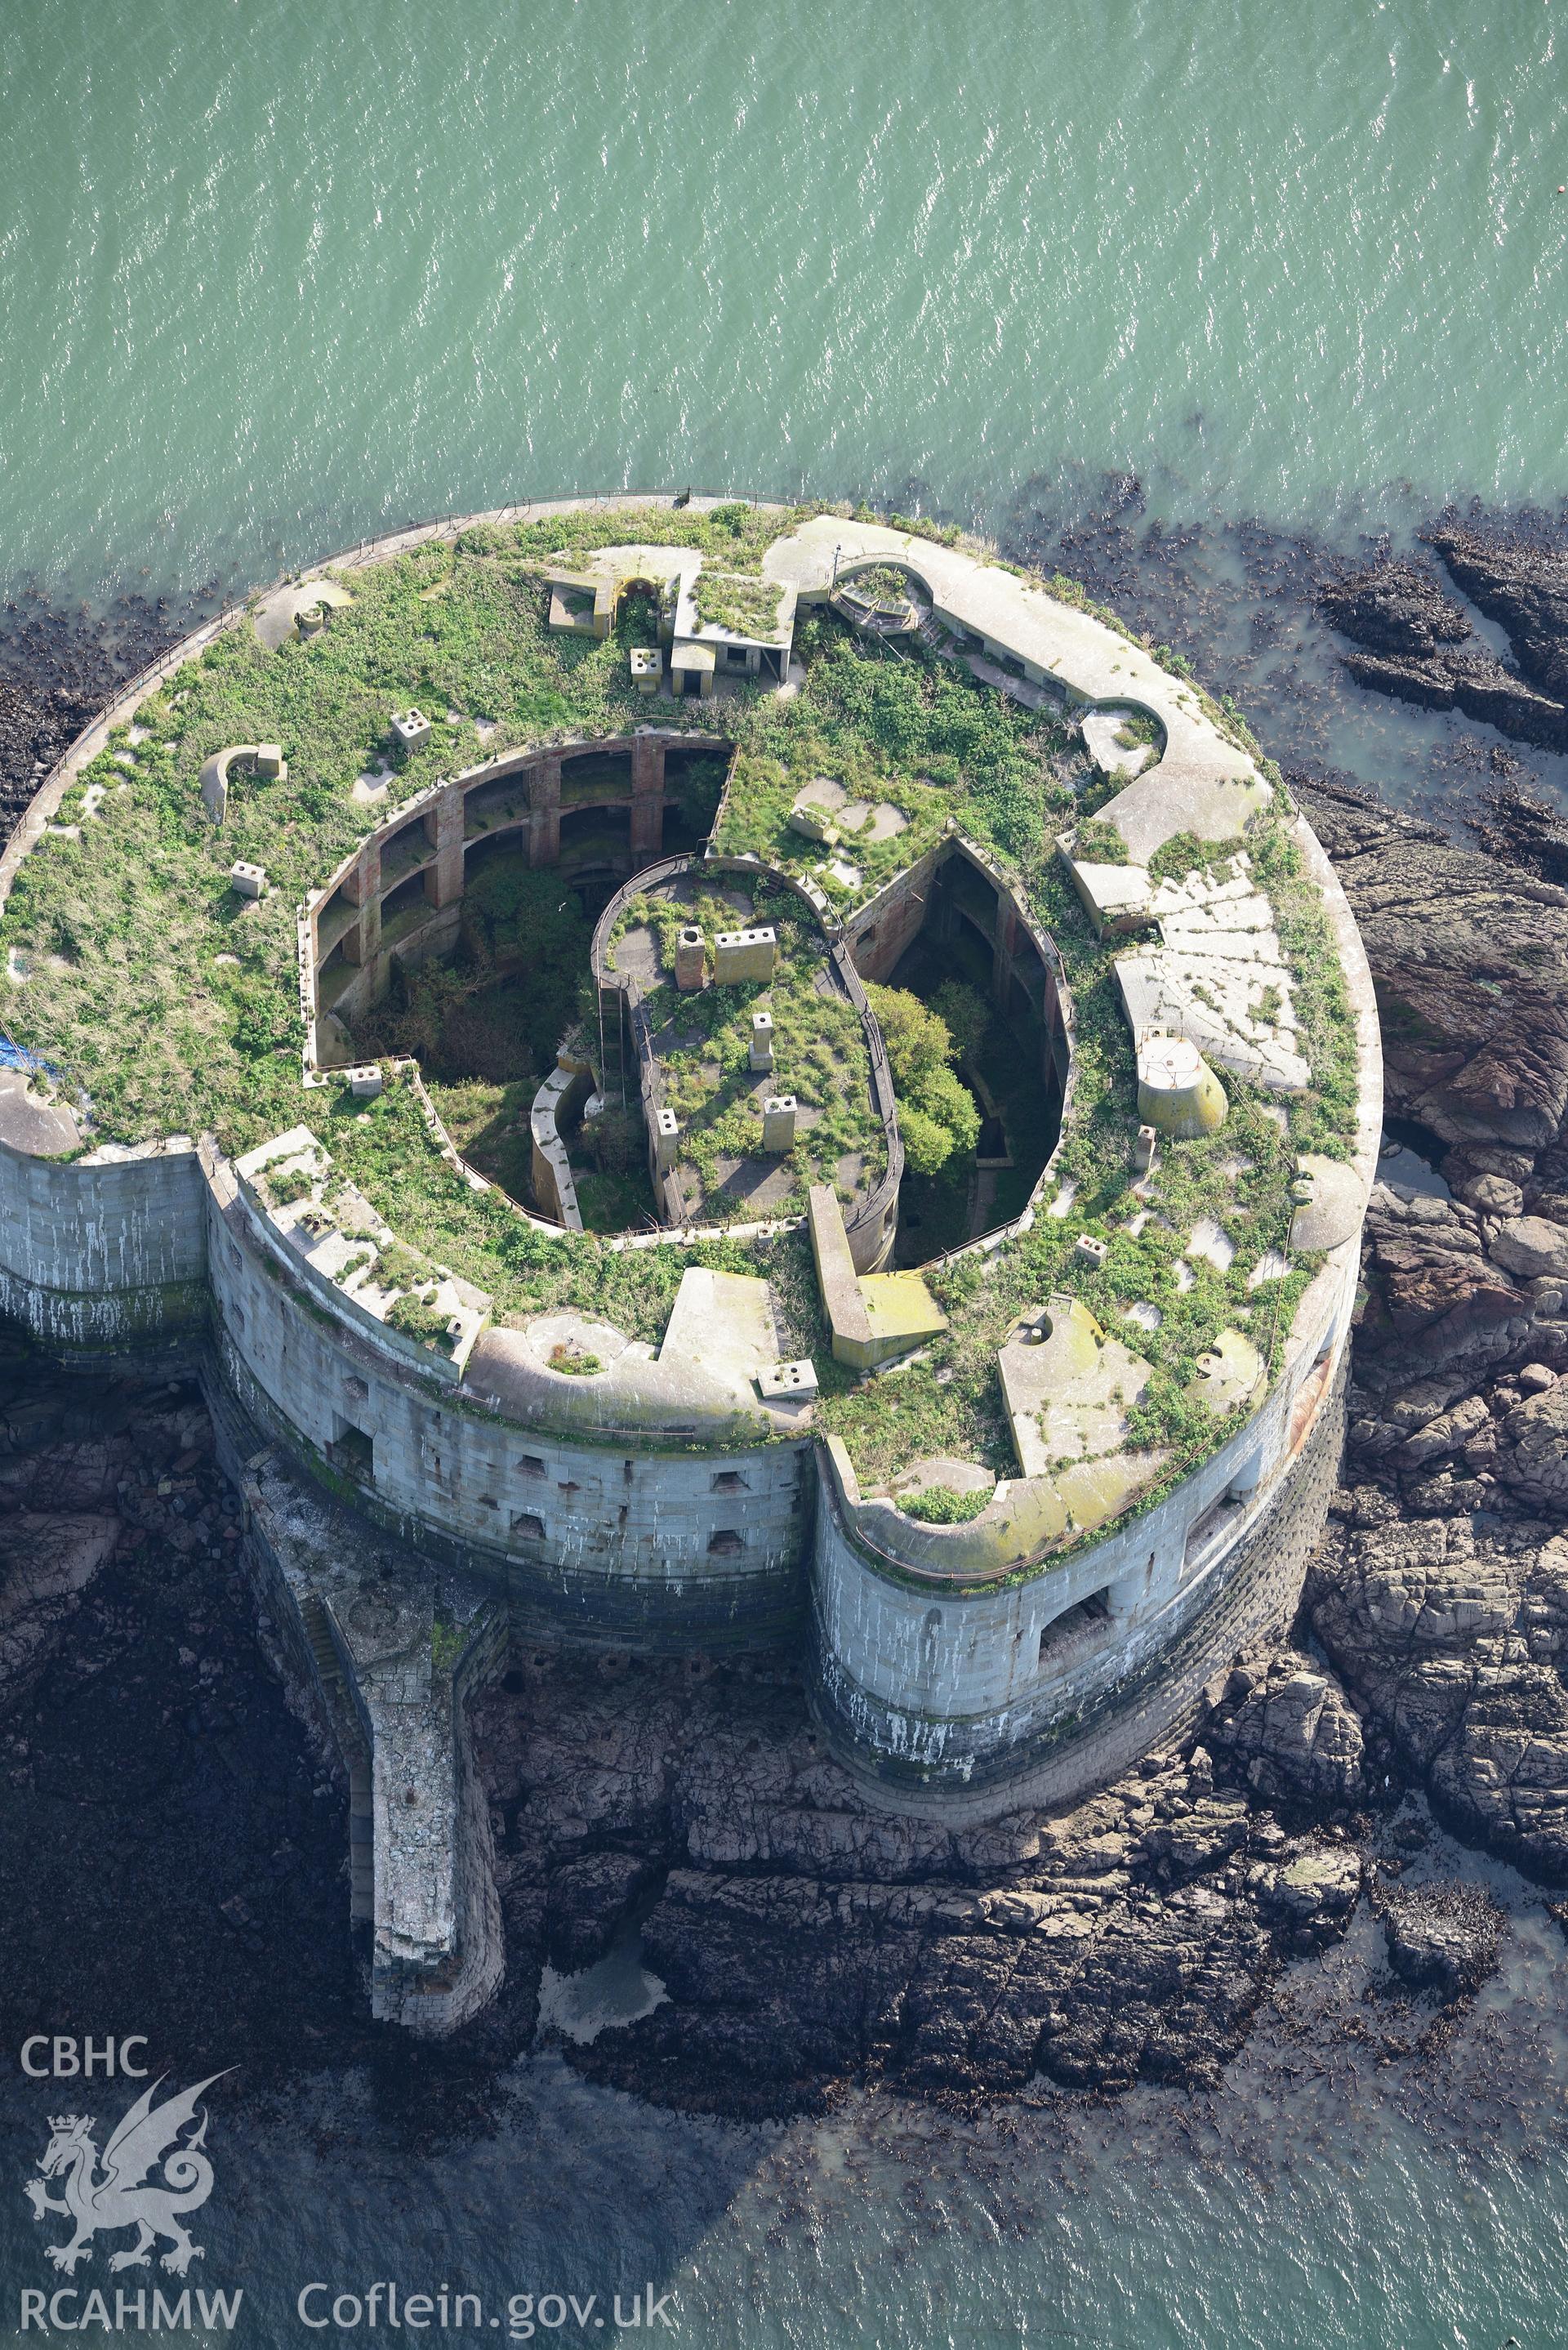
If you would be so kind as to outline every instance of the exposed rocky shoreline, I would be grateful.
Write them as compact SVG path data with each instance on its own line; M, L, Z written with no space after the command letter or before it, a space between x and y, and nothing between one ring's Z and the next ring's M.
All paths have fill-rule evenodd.
M1457 1833L1555 1887L1568 1869L1568 904L1551 808L1498 813L1474 851L1331 780L1292 777L1360 919L1384 1013L1390 1122L1423 1153L1390 1160L1371 1203L1349 1456L1291 1651L1241 1660L1210 1685L1199 1737L1075 1810L956 1832L871 1813L819 1749L795 1681L763 1670L518 1657L475 1723L500 1856L510 1987L499 2013L440 2051L369 2023L347 1933L343 1801L270 1676L236 1557L241 1535L194 1392L62 1379L16 1357L0 1395L0 1667L7 1882L27 1889L0 1918L0 2000L6 2031L158 2029L184 2062L236 2060L278 2077L324 2060L368 2064L399 2105L448 2119L482 2109L499 2061L527 2043L542 1970L589 1967L640 1924L644 1960L669 1995L642 2020L568 2049L591 2077L686 2107L751 2117L812 2107L857 2082L961 2101L1020 2092L1032 2078L1106 2093L1141 2080L1210 2085L1285 1961L1334 1942L1364 1899L1382 1919L1389 1985L1440 2022L1488 1976L1498 1934L1490 1902L1464 1878L1403 1892L1405 1856L1423 1840L1417 1790ZM1562 707L1556 570L1483 567L1456 534L1443 557L1478 607L1503 608L1530 693ZM1401 643L1367 658L1451 663L1461 644L1437 575L1409 588L1383 567L1376 586L1344 585L1334 609Z

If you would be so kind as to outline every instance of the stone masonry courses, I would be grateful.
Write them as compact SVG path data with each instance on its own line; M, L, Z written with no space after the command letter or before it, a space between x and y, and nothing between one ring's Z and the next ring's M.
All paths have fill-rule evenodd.
M228 628L254 628L259 660L306 660L344 631L378 567L528 521L559 523L562 550L538 595L572 660L607 651L622 598L652 584L667 636L736 656L702 707L731 777L708 852L682 864L738 893L726 971L646 945L642 991L730 989L754 1058L743 1073L781 1167L800 1141L758 890L794 891L821 937L823 1001L839 990L868 1073L866 1116L888 1143L863 1236L854 1191L816 1181L809 1201L822 1345L810 1359L765 1251L808 1238L798 1210L696 1231L680 1223L591 1241L576 1211L574 1125L638 1064L607 963L597 974L610 1022L587 1025L535 1105L535 1204L514 1202L462 1160L412 1065L332 1066L327 1018L388 984L405 898L424 954L452 951L474 841L510 827L532 866L562 859L562 765L594 740L518 743L382 814L389 768L344 779L369 837L344 858L343 833L296 915L300 986L296 1106L270 1136L231 1152L213 1133L105 1141L87 1087L49 1056L50 961L8 913L6 1021L19 1041L0 1087L0 1310L62 1359L160 1359L200 1369L248 1516L248 1553L303 1702L344 1759L357 1819L353 1913L370 1936L376 2011L424 2033L452 2031L494 1995L502 1961L488 1825L470 1765L466 1708L521 1640L660 1654L798 1653L830 1749L875 1802L959 1820L1074 1799L1170 1735L1235 1648L1288 1623L1326 1503L1383 1096L1376 1013L1355 923L1310 827L1199 689L1101 618L971 548L833 514L784 515L755 570L656 539L661 516L763 515L732 502L639 499L516 509L403 534L290 582L185 644L107 712L48 776L0 866L0 889L99 819L82 771L112 752L135 794L144 709L178 710L182 671ZM722 847L738 775L725 695L801 691L800 623L827 611L842 568L884 560L907 576L924 657L1064 721L1131 711L1154 722L1163 746L1117 766L1094 817L1040 845L1094 930L1074 979L1004 862L954 816L890 879L859 891L831 872L832 844L796 826L788 872ZM945 886L996 961L997 1001L1024 1007L1062 1105L1061 1134L1023 1212L942 1262L889 1272L903 1155L883 1038L862 980L888 976ZM405 1239L353 1155L360 1122L405 1099L454 1200L481 1200L527 1243L681 1270L657 1338L562 1296L545 1313L516 1314L446 1260L440 1232ZM1237 1186L1320 1083L1295 924L1307 892L1349 1042L1354 1108L1301 1159L1293 1217L1249 1257L1242 1215L1170 1222L1184 1168L1217 1166ZM1013 1458L1002 1463L948 1442L888 1477L867 1473L823 1399L939 1395L956 1316L990 1283L1012 1302L983 1345ZM1162 1308L1094 1288L1110 1250L1163 1232L1172 1297L1218 1295L1234 1261L1251 1267L1172 1408L1147 1346ZM1087 1160L1075 1001L1100 978L1132 1041L1094 1131L1125 1130L1128 1180L1102 1230L1072 1222ZM695 738L672 723L616 729L630 832L620 899L661 858L666 753ZM200 746L209 822L309 752L259 739ZM624 549L598 543L614 505L635 515ZM223 914L230 924L275 920L265 893ZM1162 1069L1205 1107L1183 1126ZM413 679L387 716L433 708ZM1035 1295L1016 1285L1058 1229ZM842 791L785 804L853 810ZM666 705L683 672L651 678Z

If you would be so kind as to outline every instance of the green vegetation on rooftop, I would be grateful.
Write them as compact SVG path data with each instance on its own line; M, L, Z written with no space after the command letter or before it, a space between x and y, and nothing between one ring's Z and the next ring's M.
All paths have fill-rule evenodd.
M1249 1288L1248 1276L1288 1235L1296 1153L1346 1155L1356 1107L1355 1040L1343 975L1318 891L1303 871L1281 805L1246 837L1254 876L1273 903L1313 1087L1283 1106L1227 1076L1230 1118L1207 1141L1162 1145L1150 1184L1131 1193L1137 1088L1109 944L1096 940L1053 843L1082 812L1085 769L1060 713L1027 711L974 683L961 664L862 647L832 615L803 613L794 634L806 681L790 699L742 685L714 704L659 703L661 726L722 727L738 746L717 844L812 879L843 910L939 846L951 819L994 854L1061 951L1075 1011L1074 1106L1054 1171L1076 1186L1068 1207L994 1252L947 1261L929 1278L952 1326L915 1365L860 1382L830 1360L804 1241L628 1249L535 1230L498 1189L477 1192L440 1158L410 1086L359 1103L341 1085L303 1091L295 908L375 827L427 785L506 750L562 737L627 733L650 716L625 658L648 627L635 598L607 641L548 632L541 577L546 557L638 541L696 546L723 575L756 577L765 546L798 518L736 504L712 512L598 508L521 525L481 525L344 577L353 597L321 634L267 651L246 624L227 630L137 713L150 738L132 747L119 729L59 813L81 836L47 835L21 865L0 932L28 978L0 978L0 1020L90 1099L97 1141L212 1131L231 1153L303 1122L405 1242L490 1294L503 1322L567 1307L657 1343L688 1264L765 1275L794 1353L814 1357L823 1383L817 1425L844 1436L864 1484L888 1483L914 1458L953 1455L1016 1474L994 1357L1014 1318L1059 1289L1075 1295L1152 1369L1134 1437L1168 1447L1173 1474L1225 1433L1187 1394L1198 1357L1228 1326L1245 1331L1273 1366L1311 1264ZM813 1165L881 1144L861 1081L860 1029L788 959L773 1003L782 1078L825 1118L806 1140ZM452 965L415 976L385 1008L386 1043L433 1034L505 974L510 946L558 907L557 881L498 863L464 899L462 947ZM668 1014L702 1031L670 1053L671 1077L717 1176L753 990L737 989L734 1020L701 999L672 999ZM454 1068L431 1082L462 1144L514 1184L523 1170L518 1079ZM821 775L905 816L906 829L880 842L845 834L840 875L787 821L800 790ZM235 775L221 832L201 809L197 779L203 758L232 743L281 742L287 779ZM607 1127L604 1157L581 1184L617 1209L636 1185L636 1146ZM389 717L413 702L435 719L433 740L412 754L390 753ZM1189 1252L1194 1227L1209 1217L1236 1245L1225 1272ZM235 898L228 869L240 858L265 867L271 887L259 903ZM388 762L391 781L374 804L354 796L356 778ZM1085 1230L1110 1243L1097 1270L1074 1253ZM1196 699L1235 741L1245 725L1194 691ZM1193 845L1171 842L1155 865L1174 872ZM933 1113L894 1062L904 1102ZM1135 1304L1159 1315L1154 1330L1126 1316ZM557 990L565 1015L586 968Z
M693 594L699 627L721 629L742 637L769 639L776 633L782 589L774 583L704 568L698 575Z
M753 1160L761 1147L761 1102L763 1095L794 1095L799 1107L795 1144L788 1155L789 1190L768 1198L765 1215L804 1214L810 1183L827 1183L847 1200L872 1189L887 1168L883 1131L872 1103L869 1060L860 1015L848 997L826 985L823 969L827 941L795 897L762 888L737 906L735 884L743 877L730 874L723 897L711 890L637 897L627 907L626 922L643 922L656 934L664 980L644 996L665 1103L680 1124L680 1159L698 1176L703 1220L744 1221L759 1212L746 1190L725 1190L740 1161ZM682 994L673 985L676 931L684 923L697 923L708 937L755 922L774 927L779 946L773 980L710 986ZM752 1015L760 1009L772 1015L774 1066L764 1076L750 1070Z

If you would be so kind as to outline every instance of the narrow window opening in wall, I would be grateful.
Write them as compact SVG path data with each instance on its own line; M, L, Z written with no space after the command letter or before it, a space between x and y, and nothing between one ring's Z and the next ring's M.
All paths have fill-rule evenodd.
M374 1482L374 1442L372 1435L338 1415L335 1415L335 1435L326 1449L331 1464L358 1482L368 1483Z
M1108 1586L1071 1607L1040 1630L1038 1660L1042 1668L1060 1662L1067 1651L1095 1636L1109 1621Z
M237 1330L243 1333L245 1327L245 1315L244 1308L236 1305L231 1307L232 1319Z
M481 1494L478 1498L480 1505L492 1510L499 1510L499 1503L497 1498L489 1494Z
M748 1481L742 1473L734 1471L725 1471L714 1474L711 1481L711 1491L717 1493L732 1493L749 1490Z
M1230 1492L1226 1492L1194 1521L1188 1530L1180 1579L1185 1582L1208 1564L1225 1541L1232 1522L1244 1504Z
M628 1484L633 1481L634 1462L628 1459L623 1463L625 1480Z
M543 1520L536 1514L524 1512L514 1512L511 1516L510 1526L513 1535L529 1539L543 1539L545 1532Z
M580 1486L576 1482L568 1480L558 1482L558 1491L564 1494L570 1496L576 1494L581 1490Z
M744 1538L737 1530L726 1529L712 1534L708 1544L708 1555L711 1556L733 1556L742 1554L746 1547Z
M368 1383L358 1376L349 1375L343 1379L344 1392L350 1400L360 1402L368 1401L369 1391Z
M540 1457L525 1454L516 1461L516 1469L519 1473L533 1477L544 1477L546 1473L545 1461Z
M629 1511L628 1505L624 1504L619 1507L618 1517L618 1523L620 1528L624 1529L628 1522Z

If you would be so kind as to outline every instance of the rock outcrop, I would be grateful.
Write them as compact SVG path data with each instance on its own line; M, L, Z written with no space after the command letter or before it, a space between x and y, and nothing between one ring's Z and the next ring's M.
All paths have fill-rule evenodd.
M1287 1650L1243 1661L1210 1693L1213 1711L1204 1731L1207 1745L1238 1767L1247 1787L1265 1803L1314 1815L1358 1803L1364 1794L1364 1741L1360 1722L1334 1681L1299 1654Z
M1432 1991L1446 2005L1469 1998L1495 1972L1504 1917L1484 1891L1470 1884L1452 1882L1400 1888L1386 1899L1383 1922L1388 1956L1394 1974L1408 1988Z
M1568 748L1568 708L1557 691L1544 690L1501 660L1475 636L1463 608L1445 592L1439 578L1424 565L1386 561L1331 580L1319 591L1318 607L1325 619L1358 649L1343 656L1346 670L1361 684L1427 708L1459 711L1522 742L1554 750Z
M1383 1020L1388 1111L1422 1123L1449 1144L1468 1146L1467 1166L1521 1180L1536 1154L1554 1141L1568 1109L1568 892L1479 853L1453 847L1436 827L1397 815L1343 787L1292 777L1297 795L1334 864L1361 928Z
M1459 711L1524 743L1561 752L1568 743L1568 556L1531 544L1505 544L1473 531L1444 525L1424 534L1453 579L1480 611L1507 629L1512 660L1504 662L1472 629L1468 614L1428 565L1387 558L1356 572L1336 574L1320 587L1317 602L1324 619L1355 646L1344 663L1359 683L1425 707Z
M1277 1818L1256 1787L1226 1785L1223 1773L1256 1760L1292 1794L1327 1790L1341 1805L1357 1791L1359 1746L1353 1717L1327 1677L1296 1660L1226 1698L1220 1715L1226 1752L1152 1758L1139 1773L1060 1818L1030 1814L959 1829L872 1810L819 1748L795 1683L735 1669L699 1678L680 1667L601 1668L535 1657L484 1700L476 1726L495 1822L508 1936L525 1970L539 1949L588 1963L642 1910L642 1956L669 1995L645 2017L567 2053L591 2076L683 2106L753 2116L799 2110L848 2080L881 2080L923 2093L1007 2092L1039 2072L1073 2085L1118 2089L1140 2079L1205 2081L1235 2046L1282 1954L1312 1950L1342 1932L1360 1890L1361 1861L1344 1832ZM649 1905L651 1862L663 1882Z
M1339 1532L1311 1571L1307 1598L1314 1626L1347 1683L1459 1830L1551 1884L1568 1882L1568 1691L1561 1670L1568 1648L1568 1540L1537 1520L1509 1521L1462 1503L1485 1500L1490 1489L1473 1487L1453 1515L1402 1518L1376 1488L1345 1495Z
M1423 534L1462 591L1481 612L1505 629L1521 672L1541 693L1568 703L1568 553L1526 539L1509 541L1446 523Z

